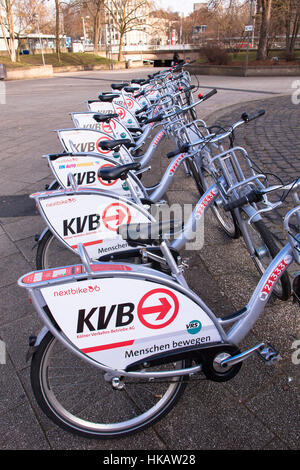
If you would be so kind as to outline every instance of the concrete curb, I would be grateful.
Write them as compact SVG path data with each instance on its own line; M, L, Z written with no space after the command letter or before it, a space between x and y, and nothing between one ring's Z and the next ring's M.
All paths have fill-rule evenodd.
M245 67L241 66L225 65L197 65L189 67L190 73L195 73L201 75L211 75L234 76L247 77L286 76L300 76L300 66L290 66L282 67L278 65L261 67L252 66L248 67L246 72Z
M6 79L7 81L14 80L18 80L38 78L48 78L53 76L53 69L52 65L44 65L46 66L41 66L29 68L19 69L8 69L7 71L7 75Z

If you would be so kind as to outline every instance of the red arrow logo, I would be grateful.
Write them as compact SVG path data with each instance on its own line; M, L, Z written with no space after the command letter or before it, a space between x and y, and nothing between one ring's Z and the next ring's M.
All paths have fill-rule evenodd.
M159 329L164 328L171 324L175 319L179 311L179 302L175 293L168 289L160 287L152 290L143 295L137 307L137 311L138 317L141 323L148 328L155 329ZM150 314L158 314L146 319L145 317ZM159 299L160 304L157 303Z
M119 209L116 209L116 213L115 215L107 216L105 217L105 221L107 222L116 220L118 225L121 225L126 216L126 214L124 214L124 212Z
M106 228L112 231L117 231L118 226L121 225L126 219L126 223L129 224L131 220L131 216L130 211L128 207L122 204L117 203L113 203L108 206L103 212L102 219ZM110 222L113 222L113 226L110 225ZM108 215L108 214L112 214L113 215Z
M163 320L168 313L172 307L169 301L164 297L163 298L159 298L160 303L162 304L150 307L144 307L142 310L142 314L145 315L150 314L159 313L158 318L157 316L156 321Z

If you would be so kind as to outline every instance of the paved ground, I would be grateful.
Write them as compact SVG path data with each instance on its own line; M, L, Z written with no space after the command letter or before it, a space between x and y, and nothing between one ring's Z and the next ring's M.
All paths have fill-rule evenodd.
M242 348L251 347L261 341L269 341L280 350L283 359L276 367L268 368L256 356L246 361L238 377L225 384L194 382L189 386L182 400L168 416L152 428L131 437L103 442L78 438L63 431L46 419L35 404L29 384L29 366L25 359L28 336L39 331L39 321L27 300L25 292L16 286L16 280L21 274L34 269L33 235L43 228L40 216L34 214L32 206L23 204L16 213L16 199L43 188L52 179L49 170L41 159L42 154L61 150L54 129L70 127L68 112L85 110L84 101L97 96L99 90L109 90L109 83L143 74L131 71L127 72L82 74L65 74L53 79L6 83L7 105L2 107L0 173L1 192L0 227L0 248L2 263L0 278L1 311L0 316L0 338L6 343L6 365L0 365L0 449L103 449L107 450L154 449L164 450L227 449L298 449L299 430L297 393L298 367L291 362L292 344L299 336L298 308L290 302L271 304L243 343ZM214 111L214 118L209 118L210 124L216 120L224 125L233 123L242 111L265 107L267 116L256 121L237 134L236 143L246 146L253 159L288 180L300 173L300 142L299 138L300 106L291 105L292 79L199 77L203 93L207 88L218 87L219 93L198 110L199 116L207 119ZM191 287L220 315L231 313L245 304L257 279L256 274L239 240L228 240L219 229L213 218L208 215L203 251L186 253L190 258L190 267L186 274ZM170 202L190 203L197 201L197 194L192 182L182 175L168 193ZM155 181L168 162L162 160L155 163L149 182ZM271 218L267 221L274 225L280 237L279 212L277 219Z

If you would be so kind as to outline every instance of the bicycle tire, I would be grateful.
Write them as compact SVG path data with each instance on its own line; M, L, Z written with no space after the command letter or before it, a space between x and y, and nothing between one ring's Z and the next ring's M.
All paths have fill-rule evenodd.
M274 238L271 232L265 224L263 220L259 220L253 223L254 226L261 239L267 248L270 256L271 260L274 259L280 250L276 243ZM280 280L273 290L273 295L280 300L284 301L288 300L291 294L291 286L288 274L286 272L281 276ZM255 251L255 256L252 257L254 264L260 274L263 275L266 269L263 265L257 249ZM266 259L266 264L269 264L267 257Z
M222 229L230 238L235 239L239 237L240 233L236 219L232 211L228 212L222 211L222 207L215 202L211 207L212 212L214 216L217 220ZM209 171L202 169L200 174L194 162L189 162L190 167L192 175L195 181L200 196L202 196L207 189L211 186L212 182L208 182L208 178L204 176Z
M186 386L186 380L181 377L173 377L169 383L162 382L158 383L148 382L146 386L140 386L135 382L130 385L130 379L125 381L125 389L115 391L102 375L104 371L92 366L76 356L68 350L48 331L32 358L30 375L32 388L36 400L40 408L53 422L69 432L88 438L99 439L122 437L145 429L164 417L176 404L180 398ZM55 375L54 361L57 361L58 370ZM183 361L179 366L187 367L188 363ZM74 382L71 382L70 373L74 373ZM162 387L167 389L162 395L161 391ZM121 414L118 422L116 420L117 414Z
M44 234L42 238L39 240L36 255L36 270L50 269L55 267L71 265L76 264L80 261L79 255L73 252L64 246L62 242L57 239L53 234L49 228Z

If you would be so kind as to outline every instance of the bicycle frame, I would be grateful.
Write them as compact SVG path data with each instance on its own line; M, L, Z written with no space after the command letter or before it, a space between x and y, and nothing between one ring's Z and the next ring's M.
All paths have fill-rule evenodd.
M140 363L153 360L166 355L166 349L171 356L179 352L183 355L192 351L200 350L217 345L228 344L238 345L250 331L264 309L267 301L277 281L295 259L292 245L288 243L271 263L257 285L247 305L239 311L224 319L217 318L202 300L188 287L184 278L175 265L166 242L162 242L161 248L170 267L173 277L144 266L108 263L91 264L85 251L80 252L85 269L80 265L30 273L20 278L19 285L26 288L39 315L46 326L39 335L37 345L48 329L72 352L91 364L108 372L108 379L119 376L156 378L186 375L201 371L201 364L183 370L158 372L145 372L127 371ZM120 290L129 282L133 292L138 291L138 295L132 294L128 297L129 303L123 304L120 309L109 300L110 312L118 308L119 315L114 333L124 326L128 340L110 343L93 341L90 346L79 347L78 342L84 336L82 327L88 325L89 332L95 332L96 328L89 322L97 309L91 307L100 297L102 305L106 300L105 293L106 286L114 284L116 278ZM53 301L56 292L59 299L71 295L80 295L75 290L81 284L85 294L94 296L91 301L84 303L68 301L68 308L72 310L73 304L82 308L78 313L77 334L77 343L74 338L74 333L69 328L70 318L64 322L56 315L64 303ZM173 295L178 299L174 303L171 316L165 324L149 323L147 313L160 313L156 306L149 306L145 300L159 291L169 301ZM189 325L195 324L196 320L205 326L207 337L198 336L199 330L194 338L199 338L199 343L193 341L186 347ZM104 307L99 307L98 329L94 336L109 334L103 315L100 319L100 309ZM256 350L262 347L263 343L232 359L237 362L245 359ZM132 340L133 333L139 322L146 326L142 334L147 333L147 338L138 335ZM149 355L149 346L154 343L161 354ZM173 329L168 327L177 319L179 310L182 317ZM139 357L137 362L124 361L123 357ZM163 334L152 334L154 329L165 329ZM234 323L227 334L223 326ZM114 366L103 364L109 357ZM137 323L127 328L133 322L134 317L138 318ZM87 316L84 306L91 309ZM173 347L170 347L170 333ZM124 365L118 367L116 363Z

